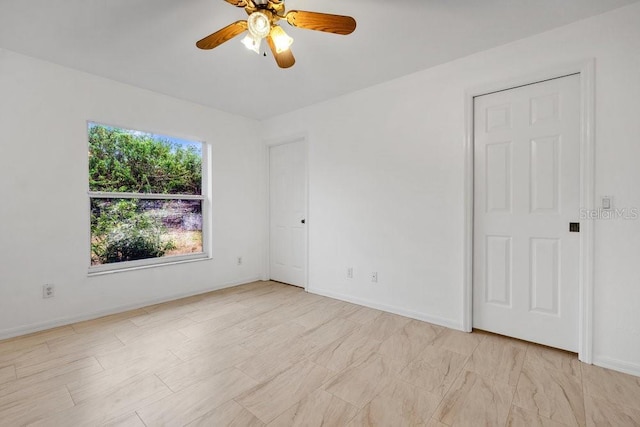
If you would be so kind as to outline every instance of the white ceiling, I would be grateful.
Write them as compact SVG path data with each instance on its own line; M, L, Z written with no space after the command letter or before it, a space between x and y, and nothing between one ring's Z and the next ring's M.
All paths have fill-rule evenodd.
M287 8L350 15L356 18L358 27L352 35L342 36L282 26L295 40L292 50L298 60L292 69L279 70L269 52L266 58L246 50L238 37L211 51L198 50L194 45L197 40L232 22L246 17L245 12L221 0L0 0L0 47L115 80L252 118L263 119L309 105L480 51L519 39L638 1L632 0L286 0Z

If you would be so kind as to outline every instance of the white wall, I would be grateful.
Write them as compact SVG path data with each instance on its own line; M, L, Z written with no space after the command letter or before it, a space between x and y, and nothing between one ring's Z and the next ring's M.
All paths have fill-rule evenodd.
M460 329L463 305L463 196L464 90L519 77L564 64L596 58L596 197L613 194L616 207L640 207L640 166L640 3L434 68L263 122L263 137L271 140L306 131L309 142L309 231L310 235L309 286L311 291L385 308ZM640 374L640 221L611 220L595 223L595 310L594 363ZM378 271L379 283L371 284L368 273ZM355 278L346 280L346 266L353 266Z
M253 280L259 277L262 267L260 242L254 237L261 233L260 223L255 221L255 213L260 211L261 155L257 122L72 70L0 49L0 338L125 308ZM86 126L87 120L205 141L212 146L213 259L209 260L92 277L87 277L88 249L87 147ZM56 298L42 300L42 286L52 282L56 287ZM238 255L244 256L244 264L238 267L235 262Z

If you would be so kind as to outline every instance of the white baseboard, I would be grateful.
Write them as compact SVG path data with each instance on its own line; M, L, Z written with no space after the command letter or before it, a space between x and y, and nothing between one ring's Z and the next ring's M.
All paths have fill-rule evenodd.
M365 299L342 294L329 291L321 290L310 287L306 290L311 293L336 299L376 309L414 319L457 330L463 330L461 324L452 320L415 311L376 302Z
M75 316L69 316L56 319L49 321L32 324L4 330L0 330L0 340L11 338L42 331L71 324L137 309L152 305L197 295L261 280L261 277L256 276L222 284L191 292L176 294L170 296L143 301L138 303L125 305L83 314Z
M624 373L640 377L640 365L638 364L623 361L606 357L594 355L593 360L593 364L601 367L610 369Z

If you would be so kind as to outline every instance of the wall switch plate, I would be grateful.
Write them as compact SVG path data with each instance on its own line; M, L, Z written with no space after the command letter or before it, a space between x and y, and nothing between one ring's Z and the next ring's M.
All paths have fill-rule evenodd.
M52 284L46 284L44 285L43 286L43 297L44 299L49 298L51 298L55 296L55 286Z
M371 277L371 282L376 283L378 282L378 273L376 272L372 272Z
M352 279L353 277L353 267L348 267L347 270L347 278Z
M237 256L237 265L242 265L243 261L243 259L240 255L238 258Z

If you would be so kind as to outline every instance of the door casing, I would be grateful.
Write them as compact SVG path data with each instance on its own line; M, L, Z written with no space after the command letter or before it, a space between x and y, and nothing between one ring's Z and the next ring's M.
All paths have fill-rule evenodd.
M465 116L464 172L463 204L464 208L463 223L463 284L462 301L463 307L461 323L464 331L471 332L473 327L473 231L474 183L474 97L511 89L577 73L580 77L581 94L580 105L580 208L590 210L594 209L595 197L595 136L594 131L595 101L595 86L594 82L595 60L592 59L563 65L468 90L464 94ZM581 221L580 236L579 315L578 324L579 334L578 355L580 360L586 363L592 364L593 310L593 249L594 223L588 220Z

